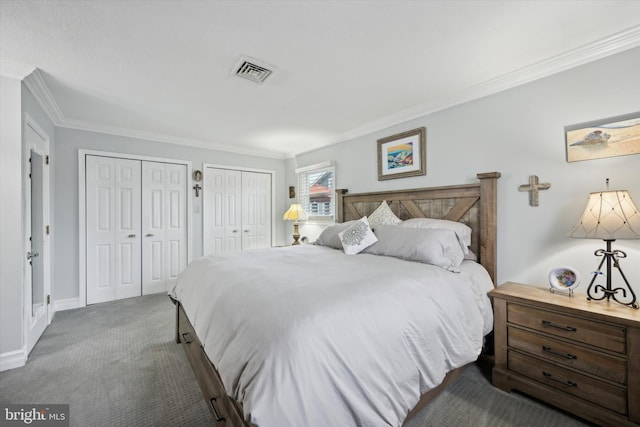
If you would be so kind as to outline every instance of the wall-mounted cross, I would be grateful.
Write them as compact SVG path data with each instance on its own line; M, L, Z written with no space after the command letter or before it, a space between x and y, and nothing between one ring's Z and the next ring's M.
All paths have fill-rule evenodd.
M538 197L540 190L545 190L550 188L551 184L549 183L539 183L538 176L534 175L529 177L529 185L520 185L517 190L521 192L529 191L529 202L530 206L538 206L539 202Z

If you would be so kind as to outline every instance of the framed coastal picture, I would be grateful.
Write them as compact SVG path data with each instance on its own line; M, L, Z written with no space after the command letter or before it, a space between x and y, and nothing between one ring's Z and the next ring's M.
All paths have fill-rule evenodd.
M565 127L565 138L567 162L571 162L635 154L640 154L640 112L637 112L621 116Z
M426 128L422 127L380 139L377 142L378 177L378 181L391 179L422 175L426 175Z

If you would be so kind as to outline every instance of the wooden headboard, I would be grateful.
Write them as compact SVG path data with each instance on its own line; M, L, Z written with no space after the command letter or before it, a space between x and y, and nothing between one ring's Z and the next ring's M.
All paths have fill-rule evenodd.
M497 200L497 180L502 175L498 172L488 172L475 175L480 182L470 184L365 193L350 194L344 189L337 190L337 222L343 222L356 219L369 215L385 200L396 215L403 220L411 218L429 218L444 219L466 223L472 230L472 240L471 249L478 255L479 262L487 269L496 287Z

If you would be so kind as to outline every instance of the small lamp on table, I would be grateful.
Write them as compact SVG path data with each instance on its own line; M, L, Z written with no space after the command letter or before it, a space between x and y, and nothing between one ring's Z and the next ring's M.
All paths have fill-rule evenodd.
M579 221L568 236L578 238L601 239L605 241L606 249L597 249L594 254L602 259L587 289L587 300L613 300L618 303L638 309L636 296L620 266L620 260L627 257L626 253L620 250L612 250L612 242L618 239L640 239L640 213L626 190L607 191L590 193L586 208ZM617 269L626 287L612 287L612 266ZM593 285L600 274L606 274L606 287L599 284ZM606 263L606 272L601 272L602 266Z
M300 204L292 204L290 208L287 210L283 216L283 220L294 221L293 240L294 238L292 245L298 245L300 244L299 240L300 236L299 231L299 225L298 220L307 220L308 216Z

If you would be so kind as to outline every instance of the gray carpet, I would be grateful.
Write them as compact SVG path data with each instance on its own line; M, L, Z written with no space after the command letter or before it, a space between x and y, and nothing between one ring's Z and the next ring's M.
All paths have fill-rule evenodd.
M182 349L173 342L175 314L174 308L166 295L152 295L96 305L58 313L32 352L26 366L0 373L0 403L41 404L70 404L70 426L197 426L211 425L212 421ZM448 426L498 427L507 426L585 427L585 423L518 394L508 394L492 387L479 366L473 366L409 423L407 427Z

